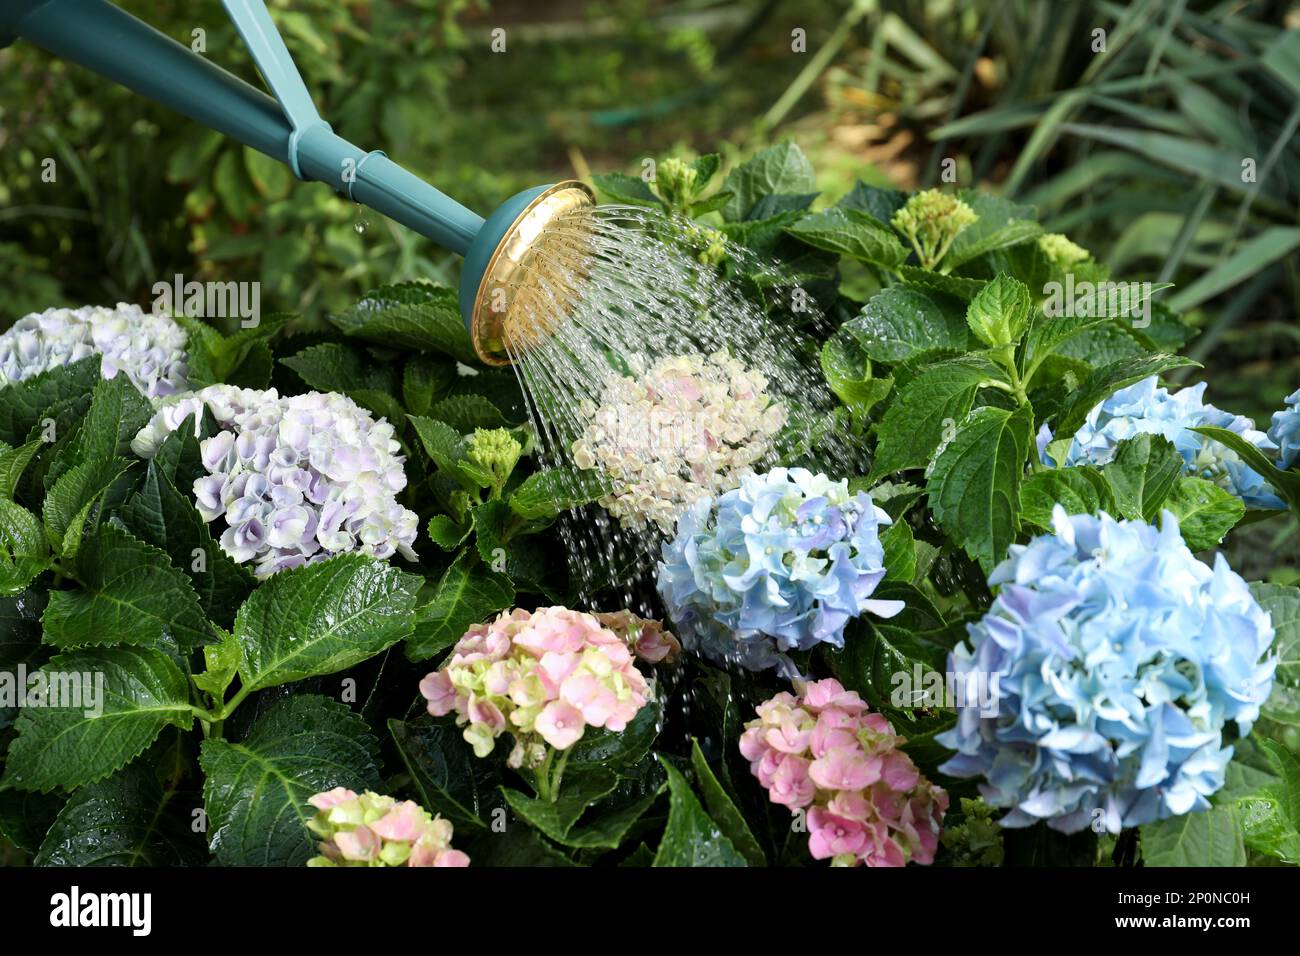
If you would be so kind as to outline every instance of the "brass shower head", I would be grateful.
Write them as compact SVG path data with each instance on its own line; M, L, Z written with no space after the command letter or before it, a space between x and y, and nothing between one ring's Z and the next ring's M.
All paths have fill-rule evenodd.
M473 291L472 304L464 317L477 355L486 365L505 366L556 328L577 296L591 248L590 229L584 227L584 212L595 208L594 193L579 181L566 181L519 193L490 216L468 252L461 292L462 304L469 302L466 285L482 262L481 277Z

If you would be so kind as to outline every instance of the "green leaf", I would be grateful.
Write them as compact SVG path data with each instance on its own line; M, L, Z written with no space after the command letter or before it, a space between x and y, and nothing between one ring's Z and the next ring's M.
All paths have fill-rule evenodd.
M207 645L203 648L205 668L204 672L192 675L193 682L199 689L208 693L217 704L224 700L225 693L238 672L243 653L242 646L232 633L223 633L218 643Z
M905 520L897 520L880 534L880 540L884 550L884 561L887 579L908 582L913 579L916 569L915 541L911 527Z
M431 418L447 423L460 434L470 433L477 428L491 429L506 426L508 422L497 407L483 396L472 394L453 396L434 403L429 412Z
M775 194L796 194L816 192L815 173L809 161L793 142L785 141L761 151L744 163L732 169L723 181L722 189L733 192L732 200L723 208L723 219L734 221L751 218L750 213L755 204L764 197Z
M279 572L259 586L240 609L233 630L244 650L240 673L243 690L255 690L340 671L376 655L408 635L413 627L415 600L423 579L399 570L389 563L358 554L348 554Z
M904 286L927 294L936 293L946 295L965 303L971 302L986 284L988 280L947 275L903 263L895 271L904 281Z
M125 505L120 514L132 532L148 543L166 552L174 565L186 573L198 598L204 616L225 628L232 627L236 612L253 588L253 576L228 555L213 538L210 529L189 498L178 490L156 461L151 461L140 489Z
M621 173L595 174L592 178L595 187L612 202L635 205L661 207L660 199L642 178Z
M602 798L612 793L617 786L618 778L614 772L603 768L585 768L581 773L566 774L559 793L554 801L532 798L512 789L502 789L510 808L531 826L558 843L571 846L570 834L580 817Z
M389 719L388 726L398 753L407 769L422 806L449 819L459 833L464 828L487 830L490 811L500 803L493 781L497 773L491 763L475 757L471 748L464 740L460 729L449 720L436 720L426 714L409 721Z
M190 808L175 799L175 793L163 790L154 768L139 759L111 777L78 789L58 814L33 861L34 866L140 866L144 867L201 866L207 862L207 849L191 828Z
M1275 635L1273 646L1279 657L1276 673L1276 681L1294 688L1300 688L1300 589L1290 586L1257 582L1250 585L1251 593L1270 616Z
M927 367L900 389L879 424L879 439L872 474L877 479L904 469L926 466L944 439L955 436L957 423L964 419L972 407L978 388L984 383L1001 380L1000 371L983 357L967 356Z
M786 228L787 233L816 248L892 270L907 260L908 252L893 232L868 215L852 208L832 207L803 217Z
M931 509L944 531L988 572L1004 555L1019 529L1019 489L1028 453L1032 446L1033 413L1028 403L1011 412L990 406L975 409L958 427L954 439L936 456L927 487Z
M213 630L203 616L196 594L184 573L171 566L166 554L119 528L107 524L89 538L77 557L74 570L82 588L51 592L44 618L45 642L64 649L94 645L124 644L149 645L169 634L185 651L209 642Z
M1052 530L1052 513L1055 505L1060 504L1069 515L1084 514L1095 514L1103 510L1109 511L1113 506L1113 498L1101 472L1089 466L1052 469L1031 474L1023 482L1020 493L1021 519L1044 530Z
M587 728L581 738L569 748L566 768L573 769L589 766L597 766L618 771L635 766L648 754L659 732L663 718L662 706L656 701L651 701L641 708L622 732Z
M660 761L667 773L670 792L670 805L668 821L652 865L656 867L743 867L749 864L719 826L705 811L684 777L671 763L660 756Z
M37 452L45 443L38 439L13 448L6 448L0 455L0 497L12 499L18 482Z
M509 499L510 508L521 517L533 521L547 521L555 518L565 511L578 508L612 492L612 481L591 471L577 471L570 469L547 469L531 475L516 488Z
M872 360L894 364L938 350L967 350L971 342L964 315L941 297L934 297L912 289L896 286L885 289L871 298L857 317L844 324L843 329L855 337Z
M1155 518L1183 472L1184 462L1177 450L1168 440L1159 435L1144 434L1122 441L1117 445L1113 459L1101 471L1112 491L1117 510L1123 517L1150 522Z
M378 744L362 720L343 705L316 695L298 695L281 700L259 718L246 738L238 744L213 738L202 743L200 763L205 775L204 797L209 823L210 848L219 864L229 866L302 866L315 852L314 839L305 825L317 812L306 802L310 796L341 786L355 791L382 789L377 766Z
M479 364L459 310L455 291L442 286L416 282L404 282L372 290L353 306L341 314L330 316L330 321L345 334L392 348L406 348L445 354L464 362Z
M983 287L968 307L966 315L967 323L974 334L987 345L995 347L1007 346L1018 342L1027 326L1032 306L1029 290L1025 284L1005 273L999 273L996 278Z
M1092 409L1115 392L1150 376L1161 374L1174 368L1200 364L1192 360L1168 354L1157 354L1122 360L1096 369L1081 386L1070 395L1061 413L1056 416L1055 432L1058 437L1072 437L1083 424Z
M1183 538L1192 551L1200 551L1217 546L1246 513L1246 507L1240 499L1212 482L1198 477L1182 477L1161 506L1172 512L1178 520Z
M14 725L19 735L9 748L4 783L19 789L48 791L56 787L70 789L108 777L146 750L168 724L188 731L193 723L187 678L177 665L162 652L148 647L93 648L56 656L42 669L49 692L76 706L25 708Z
M125 374L120 374L111 379L102 379L96 383L89 409L70 447L64 456L68 465L74 465L89 461L125 458L131 454L130 443L137 433L149 423L154 411L148 400L136 388Z
M820 357L823 374L832 390L844 405L850 408L856 416L865 416L871 409L888 395L893 386L893 377L872 378L870 361L858 342L851 336L843 332L838 332L824 343Z
M492 476L468 460L468 446L460 434L447 423L423 416L409 415L409 419L414 427L424 449L436 466L450 479L470 492L492 485Z
M33 428L38 425L47 409L66 400L80 397L91 393L100 379L100 355L94 355L70 364L44 372L3 389L3 399L0 403L0 439L13 446L24 442Z
M1218 807L1202 812L1194 812L1141 826L1143 862L1148 866L1159 867L1241 867L1247 864L1240 812L1233 807Z
M416 626L405 644L407 658L415 662L426 660L459 640L472 624L479 623L514 602L514 589L509 579L484 567L479 561L476 552L466 549L456 558L440 580L430 603L418 609Z
M84 532L93 529L92 514L97 514L100 501L109 489L131 466L131 461L119 458L97 458L79 464L63 473L53 484L43 503L43 518L50 543L60 553L66 556L75 556L81 547Z
M978 220L958 235L942 262L944 270L948 272L984 254L1023 243L1035 238L1043 232L1041 226L1032 219L1032 209L1003 198L970 190L961 190L958 196L978 214Z
M1048 356L1052 354L1059 346L1084 333L1099 326L1110 324L1113 320L1108 317L1074 316L1049 317L1039 312L1033 316L1025 346L1025 357L1024 364L1026 381L1030 378Z
M765 855L736 804L727 793L707 763L696 739L692 738L692 768L709 814L724 835L745 859L750 866L759 867L767 866Z
M462 524L457 522L448 515L434 515L429 521L427 528L428 537L443 550L456 550L468 538L473 526L469 524Z
M1252 849L1290 864L1300 864L1300 758L1277 742L1265 739L1259 742L1276 777L1276 782L1239 801L1237 808L1240 813L1246 844Z
M423 416L428 414L433 402L446 393L447 389L455 382L457 375L455 363L449 360L426 355L415 355L409 359L404 369L402 384L402 399L410 413Z

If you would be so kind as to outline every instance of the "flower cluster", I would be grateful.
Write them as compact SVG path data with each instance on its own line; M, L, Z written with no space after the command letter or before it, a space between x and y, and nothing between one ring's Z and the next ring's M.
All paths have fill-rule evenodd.
M741 752L773 802L806 812L811 854L815 859L832 859L833 865L902 866L910 862L925 864L933 862L948 801L947 792L925 779L900 747L903 742L883 715L869 712L866 702L832 678L810 683L795 682L798 696L783 692L757 707L758 719L748 723L740 741Z
M206 522L225 516L227 527L220 537L222 549L239 563L254 561L258 577L353 550L381 559L399 553L413 560L418 517L398 503L395 496L407 482L391 423L374 421L369 413L341 394L316 392L281 398L272 390L262 392L221 385L210 387L169 404L137 435L132 447L143 456L155 453L162 439L189 416L208 407L222 429L201 443L201 458L207 474L195 480L193 490L199 512Z
M1300 389L1286 398L1286 408L1273 414L1271 425L1268 432L1268 437L1278 447L1278 467L1285 470L1300 462Z
M1085 515L1068 516L1059 505L1053 515L1054 532L1010 548L1010 556L991 574L990 585L1003 585L989 613L968 628L971 646L958 645L948 667L961 681L984 677L993 689L996 708L958 705L958 724L938 739L958 752L940 770L957 777L984 776L981 794L991 806L1010 809L1002 826L1026 826L1045 819L1052 828L1071 833L1101 821L1109 832L1209 807L1208 797L1220 788L1233 748L1222 745L1225 722L1234 721L1240 734L1248 733L1271 689L1277 659L1268 653L1275 629L1245 583L1218 555L1213 569L1195 559L1181 538L1176 519L1166 511L1159 530L1145 523Z
M972 208L954 195L932 189L915 193L893 216L890 223L911 242L923 267L931 268L942 259L957 236L980 218Z
M1058 269L1067 270L1075 266L1089 261L1092 257L1088 250L1076 244L1063 234L1047 233L1038 237L1037 244L1039 248Z
M1260 449L1273 449L1275 445L1265 433L1255 430L1251 420L1221 410L1203 401L1205 382L1171 393L1158 385L1155 375L1117 392L1092 409L1070 444L1063 464L1105 464L1113 458L1118 442L1142 434L1161 435L1174 444L1184 460L1187 473L1210 480L1241 499L1249 507L1260 509L1280 509L1286 507L1269 484L1228 448L1190 429L1202 426L1214 426L1231 430ZM1037 438L1041 456L1048 465L1047 445L1054 437L1045 425Z
M580 469L596 469L613 481L613 492L600 499L601 506L628 528L641 529L652 523L667 535L684 506L735 487L752 466L769 452L773 436L786 423L786 407L767 396L767 378L721 351L708 356L691 354L659 358L647 369L636 368L631 376L613 375L604 386L599 406L585 401L579 411L587 423L582 434L572 445L573 460Z
M793 649L806 650L822 642L841 648L847 621L867 611L889 618L903 609L903 602L869 598L885 574L879 528L891 520L864 492L850 493L847 483L802 469L777 468L766 474L747 476L739 487L715 499L701 499L680 517L675 538L664 543L658 571L658 589L687 646L717 661L734 660L753 670L780 664L787 672L792 666L784 654Z
M634 643L643 631L636 618L617 618L614 623L629 629L621 634L602 624L595 616L561 607L547 607L532 612L522 609L504 612L489 624L474 624L457 643L448 662L419 683L432 716L455 713L466 740L481 758L492 752L497 737L508 730L516 741L508 759L509 766L538 767L547 757L547 747L564 751L580 740L588 726L620 733L650 699L650 687L634 664ZM653 648L672 641L672 636L660 634Z
M465 867L469 865L468 855L450 847L453 825L443 818L434 816L412 801L399 802L392 798L367 791L361 794L339 787L310 797L308 802L319 811L306 825L319 838L320 855L309 860L307 865L315 867L353 866Z
M96 354L101 356L101 375L110 380L121 370L146 397L156 399L187 389L188 362L186 333L171 317L143 312L139 306L121 303L114 309L88 305L74 310L54 308L24 316L0 336L0 388Z

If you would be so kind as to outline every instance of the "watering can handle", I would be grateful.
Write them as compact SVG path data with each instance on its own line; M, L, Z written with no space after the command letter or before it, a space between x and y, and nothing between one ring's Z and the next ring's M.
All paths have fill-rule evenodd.
M367 152L335 134L318 113L262 0L225 0L225 5L278 100L274 100L106 0L4 0L0 5L0 44L20 36L53 53L119 83L289 165L299 178L317 180L463 255L483 225L483 219L376 151Z

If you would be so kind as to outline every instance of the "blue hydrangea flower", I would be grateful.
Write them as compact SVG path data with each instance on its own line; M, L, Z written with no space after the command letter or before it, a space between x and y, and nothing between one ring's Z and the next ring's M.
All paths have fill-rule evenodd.
M1245 465L1234 451L1191 430L1195 427L1214 426L1231 430L1264 451L1277 447L1268 435L1255 429L1252 420L1226 412L1204 402L1205 382L1172 393L1157 384L1157 378L1153 376L1117 392L1092 409L1070 444L1064 464L1070 466L1081 464L1103 465L1111 460L1120 441L1142 434L1158 434L1172 442L1184 459L1187 473L1213 481L1254 509L1283 509L1287 506L1263 477ZM1052 465L1045 448L1054 436L1045 425L1038 435L1038 447L1044 463Z
M846 622L866 611L888 618L903 610L903 602L869 599L885 574L879 529L891 520L864 492L850 493L847 483L799 468L776 468L765 474L747 476L738 489L699 500L679 517L675 539L664 542L657 586L687 647L718 661L734 660L753 670L779 665L789 674L794 667L784 653L793 649L806 650L821 642L842 647Z
M984 777L980 793L991 806L1010 809L1003 826L1026 826L1045 819L1053 829L1074 833L1100 819L1109 832L1209 807L1208 797L1222 787L1232 748L1223 744L1224 725L1231 720L1241 735L1248 733L1270 692L1277 660L1269 651L1275 633L1269 616L1220 554L1212 568L1196 560L1181 538L1176 518L1166 511L1159 526L1092 515L1068 516L1058 504L1053 516L1054 532L1013 547L989 579L1002 587L988 614L968 627L970 646L958 645L948 660L956 685L989 689L981 701L959 700L957 724L938 739L958 752L940 770L956 777Z
M1296 390L1285 401L1287 408L1273 413L1271 426L1268 432L1268 437L1279 449L1278 467L1285 470L1300 462L1300 390Z

